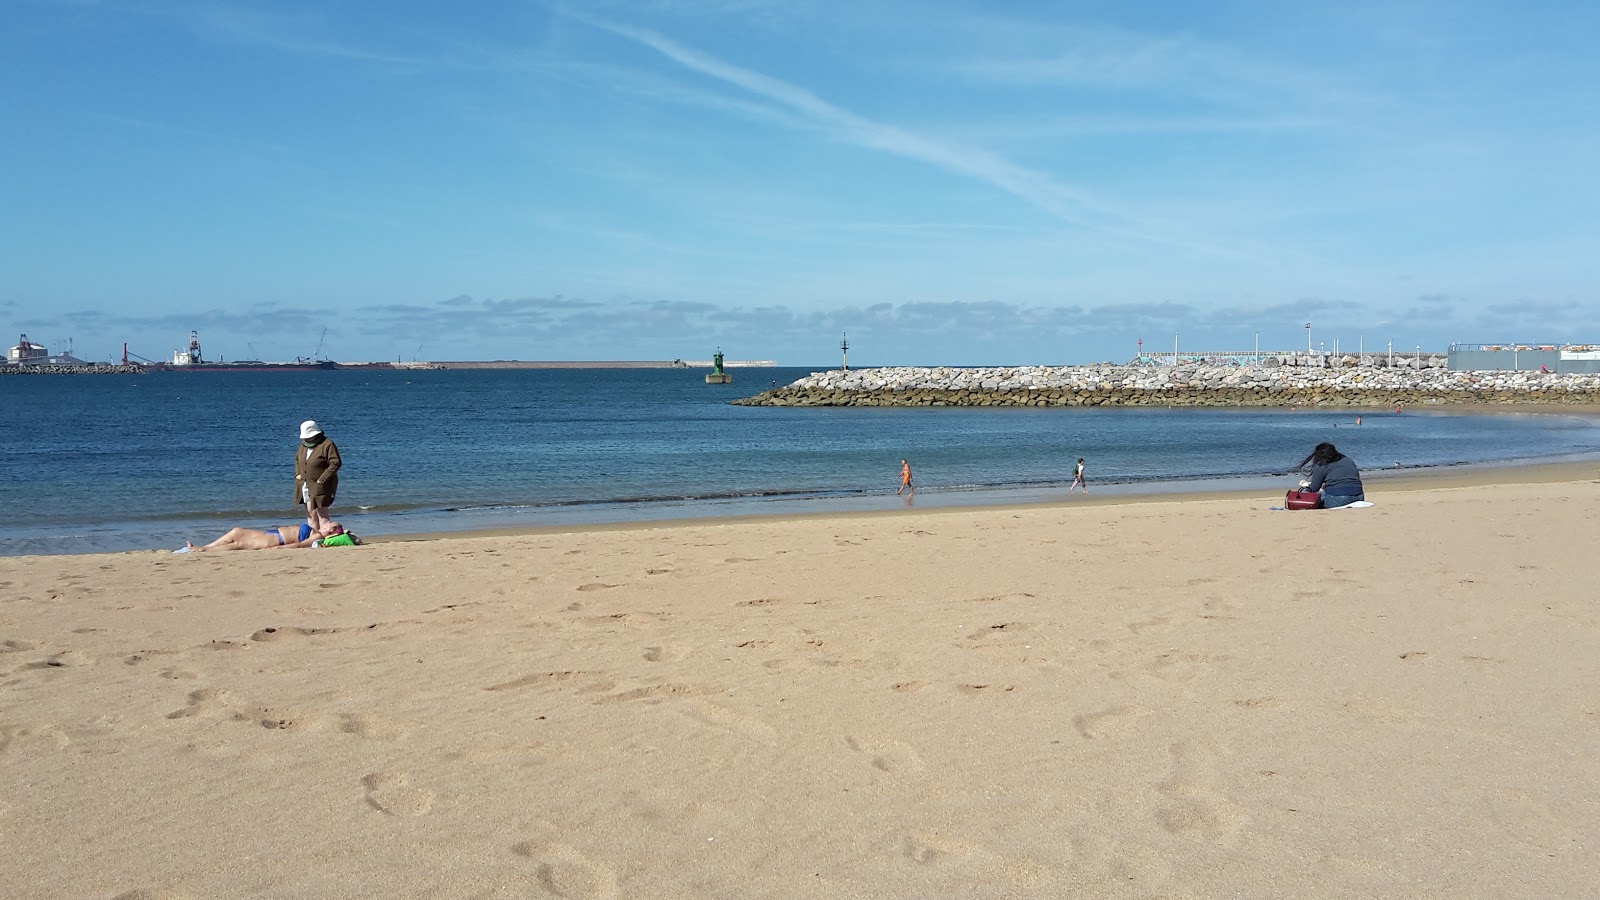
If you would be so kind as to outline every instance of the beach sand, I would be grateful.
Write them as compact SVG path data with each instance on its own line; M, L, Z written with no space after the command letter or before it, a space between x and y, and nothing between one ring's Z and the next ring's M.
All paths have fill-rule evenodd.
M0 559L0 895L23 898L500 897L1592 897L1600 880L1600 553L1600 468L1593 464L1369 483L1370 510L1271 512L1282 494L967 510L704 523L379 543L356 549L175 555L165 552Z

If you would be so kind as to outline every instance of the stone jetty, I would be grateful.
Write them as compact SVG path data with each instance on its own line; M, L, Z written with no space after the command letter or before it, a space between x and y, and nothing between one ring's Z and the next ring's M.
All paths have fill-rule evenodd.
M63 374L138 374L144 371L142 367L135 365L84 363L82 364L60 365L28 364L22 365L12 364L0 365L0 375L40 375Z
M795 407L841 406L1226 407L1318 407L1391 408L1398 406L1470 404L1533 404L1600 405L1600 374L1548 374L1535 372L1446 370L1444 357L1407 358L1404 365L1362 365L1352 357L1317 366L1295 365L1291 359L1269 358L1254 366L1164 366L1116 365L1005 367L994 368L906 367L819 371L782 387L732 402L737 405Z

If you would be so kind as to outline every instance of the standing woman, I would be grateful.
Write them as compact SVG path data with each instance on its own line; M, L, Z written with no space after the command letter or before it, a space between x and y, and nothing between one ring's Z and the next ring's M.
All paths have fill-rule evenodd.
M296 451L295 462L295 504L306 506L307 523L318 533L329 531L331 524L327 513L336 495L341 458L335 444L324 434L314 420L305 420L300 427L301 442Z
M1295 469L1302 471L1309 462L1311 466L1310 480L1305 490L1313 492L1322 491L1323 507L1329 509L1341 507L1364 500L1363 487L1358 469L1353 460L1339 452L1333 444L1324 442L1317 445L1310 455L1303 459Z
M1069 494L1081 487L1086 494L1087 488L1084 471L1085 467L1085 460L1081 457L1077 459L1073 483L1069 488Z

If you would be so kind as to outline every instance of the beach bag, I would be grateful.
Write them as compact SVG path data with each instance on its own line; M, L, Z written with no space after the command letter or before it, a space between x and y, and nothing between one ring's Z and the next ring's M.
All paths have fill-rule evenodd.
M1316 509L1322 508L1322 497L1320 492L1290 490L1286 492L1285 508L1291 510Z

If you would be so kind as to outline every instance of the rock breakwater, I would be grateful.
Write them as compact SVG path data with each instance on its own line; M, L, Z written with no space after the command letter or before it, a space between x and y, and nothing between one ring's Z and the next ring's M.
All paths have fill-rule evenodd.
M138 374L143 371L142 367L134 365L84 363L69 365L18 365L14 364L0 365L0 375L41 375L64 374Z
M1554 374L1502 371L1450 371L1424 362L1411 368L1304 368L1282 365L1208 367L1113 366L964 368L946 367L901 367L817 372L784 386L732 402L736 405L796 407L829 406L1009 406L1279 407L1302 406L1385 408L1398 405L1509 404L1600 405L1600 374Z

